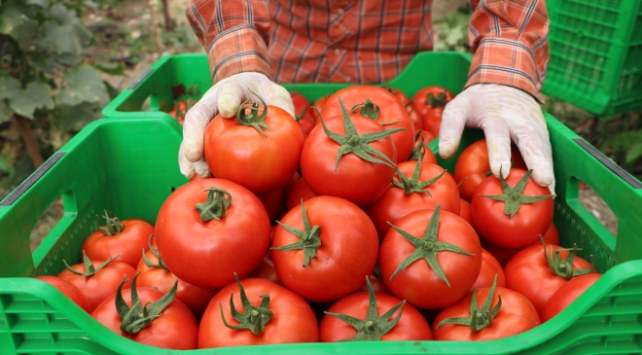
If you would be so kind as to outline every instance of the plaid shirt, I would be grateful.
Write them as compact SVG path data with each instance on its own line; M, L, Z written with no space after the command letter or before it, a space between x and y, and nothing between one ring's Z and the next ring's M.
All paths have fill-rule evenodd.
M195 0L185 9L190 24L207 51L214 82L237 73L251 71L264 73L278 83L297 82L349 82L369 84L386 82L398 75L417 52L431 50L433 46L431 0L270 0L270 4L265 0ZM545 76L549 56L548 41L548 17L544 0L471 0L472 13L468 33L469 43L475 52L466 87L478 83L492 83L512 86L523 90L536 97Z

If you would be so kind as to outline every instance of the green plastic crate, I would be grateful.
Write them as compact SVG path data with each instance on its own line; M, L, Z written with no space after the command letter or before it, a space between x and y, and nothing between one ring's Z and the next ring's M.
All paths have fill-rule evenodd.
M608 118L616 114L630 112L642 107L642 0L548 0L547 5L550 21L549 39L551 56L548 66L548 74L542 89L542 93L562 99L603 118Z

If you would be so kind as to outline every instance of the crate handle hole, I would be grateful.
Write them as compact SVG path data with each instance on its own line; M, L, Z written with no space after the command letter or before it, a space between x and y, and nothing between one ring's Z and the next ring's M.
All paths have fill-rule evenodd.
M588 211L590 215L607 229L614 238L616 238L618 231L618 218L600 195L595 192L589 185L576 179L579 191L578 192L578 199L581 205Z
M62 196L59 196L47 209L37 221L30 234L30 242L31 252L33 253L37 247L41 244L44 239L54 228L60 221L64 215L65 210Z

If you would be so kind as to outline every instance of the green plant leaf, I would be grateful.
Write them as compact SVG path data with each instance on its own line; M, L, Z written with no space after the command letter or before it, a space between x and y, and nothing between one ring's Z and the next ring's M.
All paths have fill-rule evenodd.
M57 98L59 104L70 106L75 106L84 102L97 103L104 107L109 101L109 96L106 88L97 71L93 67L82 65L72 69L64 75L64 79L66 86L60 92Z
M0 33L6 34L12 37L21 43L28 42L35 38L38 32L38 24L34 18L36 12L31 7L20 1L14 1L2 6L0 16Z
M13 112L12 111L7 105L5 101L6 100L0 100L0 123L6 122L6 121L10 119Z
M93 64L95 68L107 74L114 75L123 75L124 69L123 65L119 62L97 62Z
M625 159L625 163L628 164L632 163L636 161L640 158L642 157L642 143L636 143L632 145L631 145L628 150ZM639 138L642 139L642 136Z
M0 100L13 98L21 89L21 84L17 79L9 77L0 77Z
M84 102L78 105L72 106L64 105L57 107L54 113L54 123L58 129L67 132L78 132L87 124L102 117L95 103Z
M59 3L53 6L50 10L51 19L45 22L41 27L42 40L52 51L59 54L64 53L69 53L75 55L80 55L84 46L91 37L91 34L82 24L74 11Z
M35 5L45 8L49 7L49 5L51 1L49 0L27 0L26 3L30 5Z
M9 100L9 107L16 113L28 118L33 119L33 114L37 108L42 108L53 109L54 105L52 98L51 88L46 84L39 82L32 82L27 85L26 89L18 92Z

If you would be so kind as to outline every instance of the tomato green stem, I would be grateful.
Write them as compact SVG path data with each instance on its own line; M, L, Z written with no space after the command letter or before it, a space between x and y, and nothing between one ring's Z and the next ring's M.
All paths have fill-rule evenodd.
M480 195L483 197L499 201L503 201L505 204L504 213L509 216L512 217L518 212L522 204L534 203L548 198L552 198L554 195L530 196L524 196L523 193L529 178L532 174L532 170L529 170L514 187L509 186L505 179L504 179L502 170L500 166L500 182L502 187L503 193L502 195Z
M254 127L261 135L266 136L265 131L264 133L263 128L269 130L271 129L264 121L267 116L268 112L268 105L264 102L262 98L252 91L249 91L256 96L263 105L261 111L259 104L255 102L250 106L246 105L252 100L250 99L247 100L240 105L236 115L236 119L238 123L242 125ZM259 110L261 112L259 115Z
M367 117L373 120L377 120L380 114L380 107L373 102L369 99L365 99L367 100L363 103L355 105L351 110L350 113L356 113L360 115ZM357 109L359 112L357 113Z
M579 248L574 244L572 248L563 248L557 249L553 254L552 249L554 248L550 244L550 254L546 244L542 236L539 236L544 246L544 257L552 273L565 279L569 280L574 277L587 274L593 271L594 267L592 264L590 268L575 270L573 267L573 262L577 252L583 249ZM569 252L565 260L562 259L560 253L562 251L567 251Z
M433 178L426 181L420 181L421 168L422 162L420 158L416 164L411 178L409 178L402 173L398 168L397 171L397 175L400 181L392 179L392 184L400 189L404 190L405 194L422 193L426 193L432 197L432 195L429 190L425 190L425 188L439 180L445 173L445 171Z
M107 236L112 236L116 235L120 233L124 230L124 226L122 222L112 213L112 217L110 217L108 211L104 210L105 215L104 217L106 221L106 226L102 227L98 227L100 231Z
M447 92L443 91L436 97L431 93L427 93L427 98L425 101L426 104L433 108L443 106L445 106L446 102L446 93Z
M66 269L74 274L79 275L85 277L89 277L94 275L97 273L110 263L113 259L109 258L97 267L94 267L92 262L87 256L85 250L83 250L83 260L85 268L85 272L81 272L74 269L68 264L66 260L63 259L63 263L65 264Z
M148 243L149 248L152 253L157 259L157 264L154 264L147 258L145 250L143 248L142 255L143 261L145 265L151 268L160 268L166 271L170 271L166 265L160 255L159 251L155 248L152 246L151 242L153 235L153 234L149 236Z
M382 336L388 333L396 326L400 319L404 310L405 300L403 300L379 317L378 313L376 296L373 288L367 276L366 281L369 292L369 301L366 319L364 320L343 314L324 311L325 314L335 317L347 323L357 331L356 335L346 341L377 341L381 340ZM398 311L399 310L398 314L391 320L392 316Z
M316 257L316 250L321 247L320 232L320 227L317 225L311 226L307 214L303 200L301 200L302 217L304 225L304 230L300 230L290 226L283 224L279 221L276 222L289 232L296 236L300 241L295 243L275 248L271 248L271 250L280 251L302 249L304 252L304 260L303 267L307 267L310 263L310 259Z
M273 317L273 312L269 309L270 299L269 295L260 295L262 301L259 307L256 307L252 305L246 295L244 288L239 279L237 274L234 273L235 278L240 291L240 296L243 308L245 313L241 313L236 310L233 298L234 294L231 292L230 299L230 308L232 316L240 324L232 326L228 323L225 317L221 303L219 301L219 305L223 322L227 328L239 330L249 330L255 335L260 335L263 333L265 326Z
M428 225L424 232L422 238L418 238L403 230L389 222L388 223L392 228L400 234L417 249L409 255L397 268L391 276L390 281L400 272L414 262L421 259L425 259L428 264L438 277L446 283L450 288L450 284L443 270L437 259L437 253L447 251L453 252L468 256L474 256L474 255L453 244L445 242L437 241L438 233L438 228L440 220L440 204L438 204L431 217Z
M422 160L425 154L426 149L426 145L423 136L419 130L415 135L415 139L416 143L414 147L408 160Z
M214 187L203 191L209 191L205 203L197 203L195 207L201 214L201 219L204 223L213 219L219 220L224 217L232 201L232 196L227 192L221 189Z

